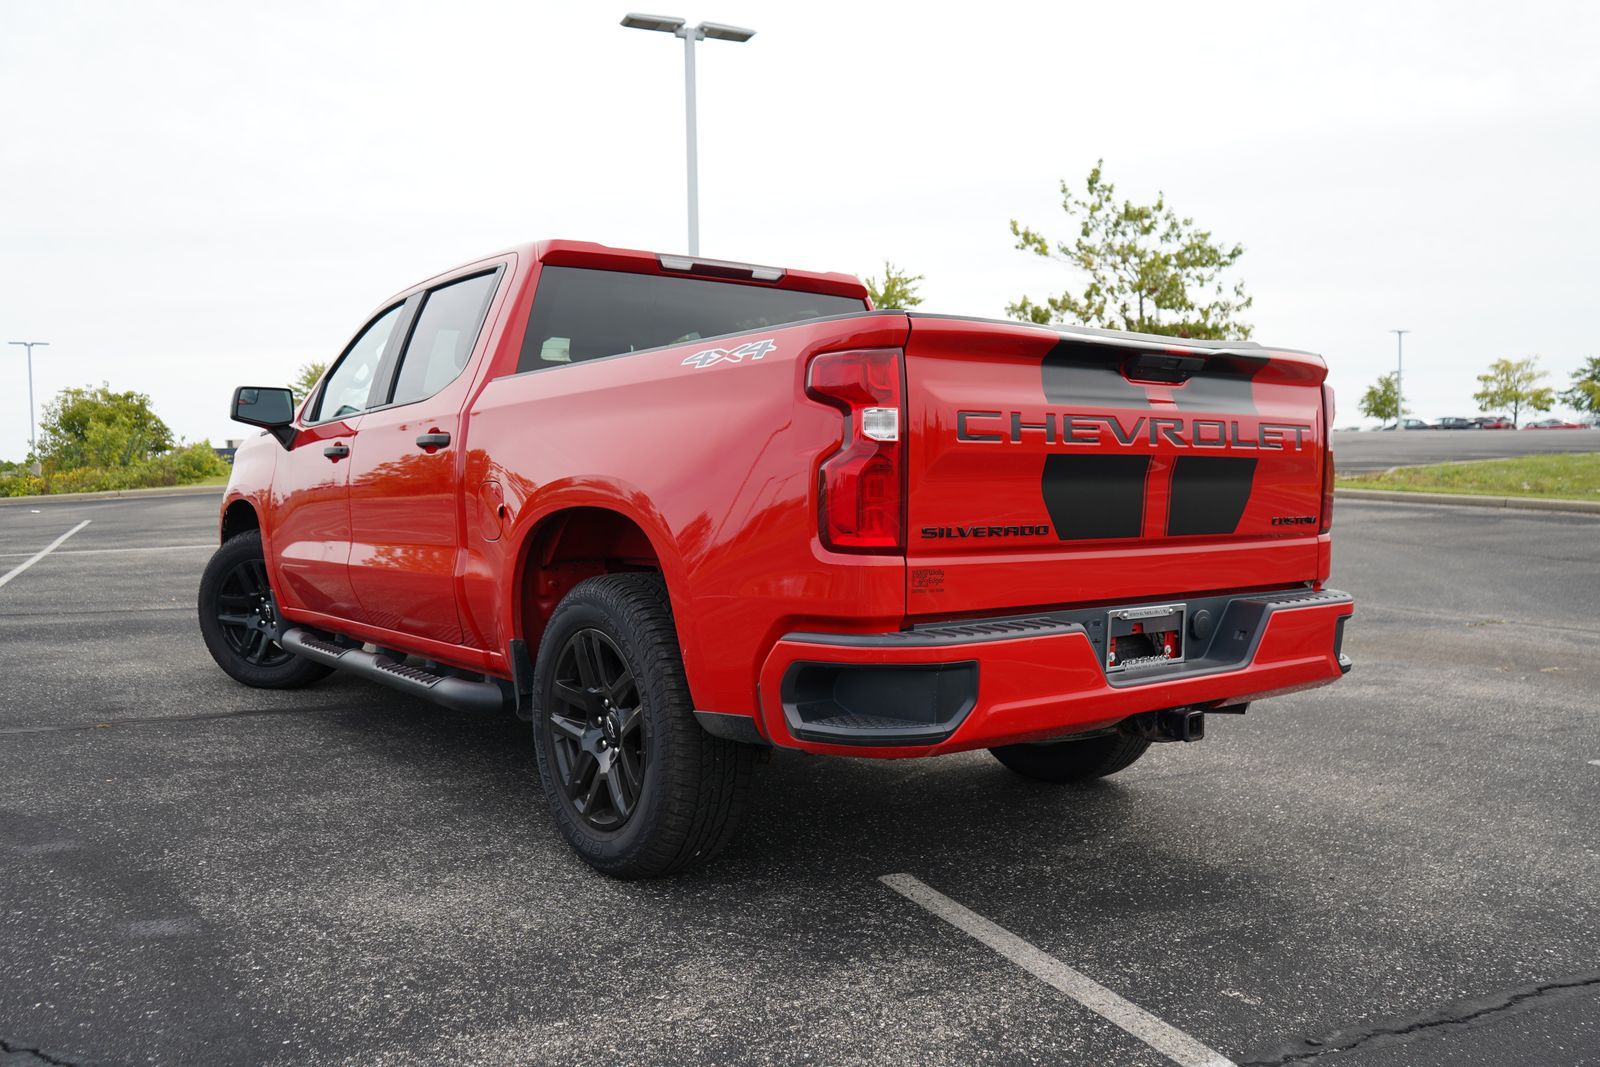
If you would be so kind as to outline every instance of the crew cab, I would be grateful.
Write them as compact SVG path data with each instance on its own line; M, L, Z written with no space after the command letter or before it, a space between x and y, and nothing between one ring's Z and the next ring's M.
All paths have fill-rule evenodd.
M1084 781L1125 769L1154 742L1200 740L1208 714L1241 712L1253 699L1332 683L1350 668L1340 648L1352 598L1329 587L1333 400L1321 358L1289 349L875 309L854 277L549 241L519 247L436 276L381 303L300 404L283 388L236 389L231 416L266 431L239 447L220 515L220 546L201 578L198 621L220 667L245 685L295 688L342 669L463 713L515 712L531 723L541 785L556 825L587 862L619 878L663 875L706 860L733 838L763 749L899 759L987 749L1015 773L1052 782Z

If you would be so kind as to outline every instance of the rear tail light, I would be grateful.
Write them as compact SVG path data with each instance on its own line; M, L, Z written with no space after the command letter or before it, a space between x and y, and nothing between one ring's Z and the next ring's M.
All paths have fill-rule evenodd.
M1319 533L1328 533L1331 529L1333 514L1335 483L1334 454L1332 448L1332 429L1335 418L1335 397L1331 387L1324 385L1322 389L1323 399L1323 422L1324 444L1321 519Z
M814 358L808 367L807 395L844 412L845 422L842 445L823 462L819 472L820 536L827 547L840 550L891 553L904 551L903 373L901 352L894 348L825 353Z

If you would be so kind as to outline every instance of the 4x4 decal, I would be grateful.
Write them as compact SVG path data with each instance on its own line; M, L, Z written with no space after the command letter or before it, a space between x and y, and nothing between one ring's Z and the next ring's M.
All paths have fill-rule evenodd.
M747 357L753 360L757 359L774 350L776 346L770 338L744 344L732 349L713 348L695 353L683 359L681 365L702 368L713 366L723 362L740 363Z

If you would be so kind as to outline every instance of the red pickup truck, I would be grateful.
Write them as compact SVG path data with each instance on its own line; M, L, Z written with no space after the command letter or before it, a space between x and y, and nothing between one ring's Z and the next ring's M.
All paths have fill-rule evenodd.
M237 389L231 416L268 431L240 447L221 513L221 544L199 585L200 629L221 668L248 686L295 688L339 668L460 711L514 710L532 723L542 789L559 828L588 863L621 878L667 874L712 857L737 830L756 757L769 747L891 759L987 748L1013 772L1057 783L1100 777L1129 766L1154 741L1197 741L1208 713L1241 711L1250 699L1332 683L1350 668L1340 648L1352 598L1329 588L1333 404L1319 357L1279 348L876 310L856 278L550 241L519 247L432 278L381 304L298 409L286 388Z

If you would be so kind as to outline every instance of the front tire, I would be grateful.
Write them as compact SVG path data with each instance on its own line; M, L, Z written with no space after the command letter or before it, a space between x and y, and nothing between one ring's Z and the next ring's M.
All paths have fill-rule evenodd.
M624 879L659 877L699 865L716 855L737 833L745 809L754 760L752 747L711 736L695 721L665 584L658 574L640 572L599 576L579 583L559 604L545 629L536 662L533 727L539 774L548 805L562 834L587 863L605 874Z
M223 671L241 683L257 688L290 689L302 687L326 677L333 669L289 653L269 637L268 630L281 622L275 617L276 606L268 580L259 530L251 530L229 539L220 546L206 566L199 587L198 610L201 633L210 654Z
M1082 782L1108 776L1124 769L1139 759L1149 747L1150 742L1143 738L1113 733L1077 740L1070 740L1045 744L1019 744L988 749L999 762L1014 772L1027 778L1054 783Z

